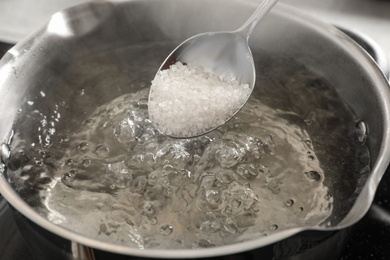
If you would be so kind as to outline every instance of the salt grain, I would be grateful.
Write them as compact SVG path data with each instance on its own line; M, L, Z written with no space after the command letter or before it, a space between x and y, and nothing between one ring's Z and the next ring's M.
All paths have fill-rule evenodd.
M166 70L159 71L152 83L149 99L149 117L157 129L164 134L177 137L187 137L200 135L217 127L222 124L241 107L251 94L251 89L248 84L241 84L236 80L232 80L221 77L206 71L201 67L189 64L187 65L178 62Z

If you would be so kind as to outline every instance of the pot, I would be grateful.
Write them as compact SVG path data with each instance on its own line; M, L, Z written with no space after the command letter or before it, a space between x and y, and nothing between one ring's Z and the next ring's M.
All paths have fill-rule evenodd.
M307 67L330 84L364 124L360 124L363 132L368 129L367 144L371 156L369 176L360 183L358 196L350 206L337 206L327 226L291 228L260 238L232 245L194 250L143 250L97 240L55 225L34 211L14 190L8 182L7 169L10 152L9 144L12 138L14 122L20 108L44 110L60 100L73 101L66 112L75 116L68 121L60 123L57 127L77 127L82 114L88 114L97 106L105 103L129 91L132 80L148 83L154 74L153 70L139 66L141 61L152 67L158 63L148 63L149 55L141 51L129 61L127 53L123 51L126 46L143 46L153 42L171 42L178 43L195 34L207 31L234 30L256 9L257 3L249 2L216 0L212 2L204 0L194 1L189 0L175 1L136 0L132 1L98 1L75 6L53 15L49 22L35 33L13 47L0 61L0 105L1 117L0 136L2 144L0 187L0 192L14 208L16 219L32 250L42 259L60 258L67 259L129 259L133 257L166 258L189 258L235 256L243 258L282 259L334 259L343 245L342 239L348 234L348 227L360 220L370 207L376 188L386 169L390 159L389 140L389 110L390 100L389 85L384 75L367 53L346 35L332 26L321 22L287 6L278 4L253 33L250 43L253 53L263 57L263 52L277 60L283 57L291 58ZM84 89L94 93L89 101L79 102L73 98ZM80 58L93 57L76 74L72 67ZM113 64L108 72L95 73L100 62ZM163 53L152 59L162 61L168 53ZM264 63L257 59L257 67L264 69ZM131 80L128 76L130 68L135 70ZM312 250L314 245L318 246L316 250ZM30 127L34 131L36 124ZM100 59L94 59L99 54Z

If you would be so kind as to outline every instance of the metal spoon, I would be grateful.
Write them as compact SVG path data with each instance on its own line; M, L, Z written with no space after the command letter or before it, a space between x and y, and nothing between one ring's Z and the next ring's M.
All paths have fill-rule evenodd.
M238 112L245 104L252 93L256 78L255 67L252 54L248 44L249 38L253 30L258 23L272 8L279 0L264 0L248 20L237 30L230 32L209 32L196 35L188 39L178 46L165 60L157 73L167 69L173 64L180 62L184 64L193 64L202 67L209 72L236 80L241 84L248 84L250 88L250 92L244 102L235 109L232 114L227 115L226 118L216 118L211 125L204 129L196 129L193 131L181 132L168 130L161 125L165 122L158 122L158 120L153 120L152 110L150 104L154 97L153 84L149 94L149 115L158 131L166 135L178 138L184 138L195 137L206 133L224 124Z

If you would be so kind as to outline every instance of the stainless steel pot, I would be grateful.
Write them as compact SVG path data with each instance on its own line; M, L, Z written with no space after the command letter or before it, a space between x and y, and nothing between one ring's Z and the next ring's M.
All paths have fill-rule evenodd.
M6 54L0 62L0 107L1 115L0 136L2 144L2 162L7 161L9 155L8 144L19 108L29 100L34 100L41 91L46 93L45 100L54 100L59 96L64 99L71 99L73 94L79 91L87 78L94 89L93 106L100 105L128 91L125 85L128 64L142 63L138 60L127 61L125 56L118 56L117 50L125 46L170 41L179 42L199 32L236 29L256 7L257 3L229 0L206 1L176 0L136 0L132 1L99 1L76 6L55 14L48 23L34 34L19 43ZM332 26L325 24L279 3L253 34L250 43L254 53L277 54L281 56L292 57L326 79L366 125L369 131L368 144L371 155L371 172L353 206L335 215L331 227L299 228L284 230L264 238L227 246L197 250L142 250L104 242L69 231L50 222L38 214L23 201L7 182L7 168L1 165L0 191L14 208L24 234L35 234L34 239L27 240L35 248L38 241L52 241L54 250L34 248L43 258L63 253L65 259L93 259L92 255L104 252L134 256L158 258L194 258L227 255L251 250L271 259L309 259L310 249L306 255L299 251L306 245L313 244L313 232L315 244L322 243L325 237L337 242L344 232L335 232L356 223L367 211L373 199L376 188L390 160L389 135L389 114L390 96L388 82L373 60L355 43L347 36ZM104 53L104 61L115 60L114 77L110 76L110 84L98 84L109 75L96 75L91 62L91 70L85 69L76 77L68 73L78 57ZM68 109L76 114L81 110L86 114L94 108L88 104L76 103ZM141 68L136 73L138 78L146 82L153 77L153 72ZM35 105L43 110L47 104L41 101ZM161 60L165 59L166 53L161 53ZM139 58L147 59L147 53ZM98 249L92 254L90 248Z

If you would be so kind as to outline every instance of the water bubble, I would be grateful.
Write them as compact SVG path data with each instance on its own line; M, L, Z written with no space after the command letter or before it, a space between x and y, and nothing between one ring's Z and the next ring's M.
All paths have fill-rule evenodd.
M274 224L272 225L271 226L271 230L277 230L278 229L278 225Z
M89 144L86 142L82 142L75 148L78 150L83 151L81 152L86 152L88 150Z
M201 187L202 187L207 190L210 189L214 188L218 186L217 183L218 182L214 174L209 173L205 173L204 175L203 173L203 178L201 182Z
M305 139L304 141L308 148L312 149L312 145L313 147L312 142L310 139L309 139Z
M217 222L213 221L206 221L202 223L201 224L199 229L201 230L201 231L209 234L214 233L221 229L221 225Z
M40 156L45 157L46 157L46 152L43 150L39 150L39 152L38 152Z
M96 122L95 121L94 119L89 119L91 118L87 119L83 122L83 124L88 125L92 125Z
M136 107L140 108L141 109L147 109L148 107L148 99L144 98L139 100L136 102Z
M364 121L360 121L356 124L355 129L355 134L359 142L364 143L365 143L366 140L368 136L367 131L367 127Z
M223 170L219 171L216 175L216 178L222 183L226 184L230 183L234 180L233 178L234 172L230 170L221 169Z
M187 176L191 174L187 171L183 169L184 170L179 171L175 171L169 170L167 171L168 177L168 181L172 188L173 187L181 187L183 184L183 179Z
M93 162L89 159L86 159L82 161L82 165L85 167L89 167L92 163Z
M175 170L174 169L172 165L170 164L165 165L163 166L163 170L166 172L170 172Z
M267 186L267 188L271 191L272 191L273 194L277 194L280 193L281 190L279 185L283 183L282 182L275 180L273 181L271 181Z
M144 132L143 128L139 123L134 120L130 118L126 118L123 120L118 124L114 127L114 136L119 143L125 146L129 146L129 149L131 149L136 145L136 141L141 137Z
M65 164L68 166L72 166L74 163L75 162L71 159L69 159L65 161Z
M213 231L213 229L211 227L211 221L206 221L201 224L200 225L199 229L204 232L207 233L212 233Z
M107 230L107 226L106 225L102 223L103 224L100 224L99 234L102 233L106 234Z
M245 213L235 218L236 219L236 223L239 228L247 228L252 227L256 225L256 222L259 216L257 213L259 212L258 208L257 210L243 212Z
M11 152L9 147L6 143L2 143L1 146L1 161L3 161L3 163L6 163L8 160L10 156Z
M43 165L44 163L40 160L36 160L35 163L38 167L44 166Z
M157 218L151 218L150 221L151 226L152 225L156 225L158 222Z
M240 200L236 199L232 199L229 204L233 209L238 209L241 205L242 202Z
M261 165L258 170L260 174L264 175L271 176L271 172L270 172L269 168L263 165Z
M310 172L305 172L305 174L310 180L315 181L320 181L321 179L321 174L316 171L308 171Z
M107 113L110 117L115 116L115 113L116 115L118 111L118 107L116 107L109 109L107 112ZM105 127L109 125L109 122L104 122L103 125Z
M102 202L97 202L96 205L97 210L98 209L102 209L104 207L104 203Z
M156 170L152 172L148 175L148 184L150 185L154 185L158 184L158 182L162 179L160 178L165 176L163 174L160 170Z
M311 151L308 151L307 153L309 161L310 160L315 160L315 156L313 155Z
M285 204L287 207L290 207L294 204L294 200L292 199L288 199Z
M60 136L60 143L66 143L70 141L70 137L67 135L62 135L64 136Z
M218 149L215 154L215 158L220 165L225 168L230 168L234 166L239 162L241 161L245 154L245 149L234 142L223 142Z
M62 175L61 180L63 182L67 182L72 180L76 175L76 171L74 170L70 170L70 171Z
M147 180L146 176L141 175L141 176L136 177L133 181L131 185L132 187L131 191L139 194L143 194L148 184L148 180Z
M160 232L164 235L168 235L172 233L173 231L173 227L171 225L165 224L166 225L162 225L160 228Z
M109 155L109 151L110 152L108 147L104 145L98 145L95 150L95 153L100 157L106 157Z
M246 179L251 179L256 178L259 173L259 172L254 164L242 164L237 167L237 174Z
M230 215L233 211L232 207L228 206L222 211L228 215Z
M326 200L330 200L334 197L330 194L326 194L325 197Z
M156 213L156 210L154 206L152 205L154 204L149 203L147 204L145 204L143 208L144 208L144 212L148 215L152 215Z
M45 176L45 173L42 173L39 179L38 178L36 182L37 184L46 185L50 183L54 180L53 179L52 177Z
M200 248L206 248L215 247L215 244L209 242L209 241L201 239L201 240L198 241L198 244Z
M233 219L229 218L227 219L226 220L226 221L224 225L225 230L229 233L231 234L235 234L238 230L238 229Z
M207 190L206 193L206 199L210 204L215 205L219 204L220 200L220 198L219 194L217 190Z

